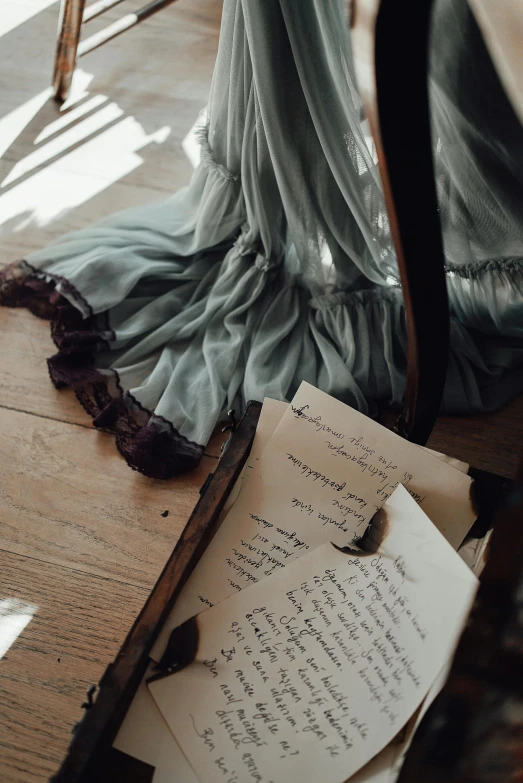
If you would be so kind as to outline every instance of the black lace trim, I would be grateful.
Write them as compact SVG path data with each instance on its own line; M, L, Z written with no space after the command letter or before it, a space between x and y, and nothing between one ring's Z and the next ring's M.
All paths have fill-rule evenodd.
M166 419L143 407L131 393L123 390L116 370L99 370L94 367L94 354L108 349L115 336L110 327L107 312L96 316L89 304L67 280L47 273L41 273L23 261L12 264L0 271L0 304L12 307L27 307L33 314L51 321L51 334L59 353L47 360L51 380L57 388L69 387L73 389L80 403L93 420L94 426L114 432L116 446L130 467L152 478L165 479L197 467L203 454L204 446L188 440ZM71 304L72 299L79 309Z

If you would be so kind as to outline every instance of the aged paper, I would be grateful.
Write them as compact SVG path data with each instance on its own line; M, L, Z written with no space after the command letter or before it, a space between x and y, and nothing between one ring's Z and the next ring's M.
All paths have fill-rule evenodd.
M154 783L196 783L197 779L147 689L144 682L140 687L130 707L114 744L116 748L156 767ZM288 407L288 403L273 400L265 398L252 448L247 463L232 492L224 510L224 516L237 499L246 474L245 484L270 440L283 415ZM393 745L386 748L350 781L356 783L381 783L382 779L387 782L387 769L391 767L391 760L400 754L404 746ZM465 472L468 466L434 451L427 450ZM199 605L195 605L194 614L199 610Z
M457 548L470 528L475 518L469 498L471 479L428 451L406 441L362 414L304 382L284 415L263 455L263 469L273 484L275 473L284 471L293 487L299 488L309 498L313 492L319 496L318 487L336 492L332 497L330 521L319 519L332 528L338 527L340 515L347 529L351 522L358 527L367 522L399 483L403 484L451 544Z
M236 501L242 489L247 483L250 475L255 468L288 406L287 403L266 398L264 400L251 450L245 466L239 476L224 506L222 514L226 514Z
M199 778L206 781L304 781L342 783L386 746L413 714L451 654L478 581L401 485L376 515L358 550L341 551L326 543L266 579L188 622L197 625L199 634L194 661L176 674L150 684L150 691Z
M147 688L145 680L154 673L149 670L140 685L116 737L113 747L155 767L153 783L201 783L184 755Z
M460 471L464 473L468 472L470 464L446 454L430 449L427 447L419 447L424 449L425 451L433 455L446 462Z
M409 443L375 422L304 382L292 403L285 412L261 458L250 473L248 482L187 582L153 649L152 656L156 661L161 657L172 629L190 617L282 568L297 557L327 541L342 545L363 534L370 519L399 483L403 483L450 543L456 548L476 519L469 501L471 478L418 446Z
M259 460L263 454L283 416L288 409L289 404L285 402L264 398L263 404L256 432L248 459L224 507L224 513L227 513L238 498L241 490L246 484L249 476L256 467ZM445 462L466 474L469 468L469 464L450 456L426 447L420 447L430 454Z

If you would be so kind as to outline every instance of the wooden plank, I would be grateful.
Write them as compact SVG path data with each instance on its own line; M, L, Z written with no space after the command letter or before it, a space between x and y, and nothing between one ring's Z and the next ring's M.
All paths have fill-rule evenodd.
M79 67L95 76L91 84L96 90L111 87L123 87L138 96L141 90L156 92L170 98L179 97L206 98L209 85L209 72L213 69L220 23L222 3L218 0L177 0L177 2L132 30L79 61ZM33 97L39 90L50 86L58 19L58 4L56 3L29 18L2 37L2 55L8 60L14 59L18 62L9 77L5 70L0 71L0 91L3 106L16 106L15 98ZM84 27L83 37L88 36L143 5L143 0L128 0L124 11L115 7ZM8 0L17 5L20 0Z
M112 436L94 431L71 393L55 391L48 378L45 358L54 352L47 324L21 310L0 310L0 406L28 411L31 415L6 409L0 410L0 474L1 544L7 551L0 552L0 598L16 598L38 606L38 612L3 660L0 696L0 779L6 783L38 783L54 772L63 756L88 685L97 681L109 660L113 658L178 537L197 499L199 486L216 465L216 459L205 459L197 472L166 483L149 480L130 470L116 451ZM80 79L84 84L84 100L106 94L106 102L39 141L48 124L63 116L48 96L56 31L57 3L34 15L2 37L2 53L10 69L0 69L0 136L4 157L0 167L0 185L19 160L42 148L44 161L0 189L1 240L0 263L8 263L64 233L79 228L120 209L161 199L187 182L191 167L180 144L207 98L214 59L221 4L213 0L179 0L180 11L169 10L82 61ZM113 124L101 123L91 136L81 135L69 147L64 132L113 102L122 113ZM105 169L93 171L93 150L102 152L113 130L120 132L123 153L109 170L101 153L94 162ZM48 156L52 139L64 139L58 155ZM210 448L216 454L224 437L218 434ZM69 201L63 205L55 195L62 187ZM41 416L71 422L66 424L37 417Z
M56 348L51 340L49 323L34 316L28 310L15 308L0 308L0 406L30 412L54 419L66 421L86 426L91 426L91 419L79 404L72 390L57 390L53 385L48 375L46 359L56 353Z
M82 58L78 65L80 75L72 96L77 96L79 87L92 93L103 93L113 100L113 89L139 110L147 106L147 95L163 96L164 106L170 109L173 121L184 113L177 101L202 105L206 103L216 54L221 13L221 2L214 0L178 0L175 4L104 47ZM8 75L5 69L0 71L0 89L2 114L19 108L21 103L35 99L37 95L50 87L58 11L56 4L34 16L2 37L2 54L7 61L16 61L17 67ZM120 9L113 9L85 27L85 33L89 35L121 17ZM54 110L57 116L61 109L52 102L48 102L44 111ZM126 3L126 12L142 4L138 1Z
M43 177L42 172L52 171L55 176L62 171L110 182L117 179L129 186L150 188L157 200L164 194L170 194L189 181L192 168L181 144L207 102L207 96L178 98L171 102L158 92L141 90L138 96L124 89L108 86L107 92L94 90L67 111L60 112L55 102L48 98L35 113L18 122L4 118L0 123L14 137L9 145L5 144L0 169L1 195L5 202L8 193L21 188L24 181L34 178L36 185ZM77 193L70 187L71 204L76 205ZM112 211L120 208L112 204Z
M431 448L467 462L473 467L507 478L512 478L516 476L521 455L521 445L523 441L523 394L496 412L463 416L439 416L427 444ZM398 413L393 411L382 409L378 420L385 426L393 430Z
M97 683L107 664L115 655L146 597L147 590L113 581L0 550L0 598L19 602L19 612L29 605L35 608L34 616L6 653L1 665L0 696L0 780L4 783L41 783L56 771L70 741L71 729L83 714L80 706L90 685ZM0 614L0 640L5 617Z
M0 506L2 510L2 525L0 529L0 547L14 553L43 559L49 562L151 589L197 501L199 489L210 471L215 470L216 460L205 456L197 470L166 482L149 479L131 470L116 450L112 435L65 423L0 408Z
M441 451L468 462L474 467L508 478L515 478L520 460L523 441L523 394L495 413L478 414L468 417L458 417L444 416L438 418L427 445L431 448Z

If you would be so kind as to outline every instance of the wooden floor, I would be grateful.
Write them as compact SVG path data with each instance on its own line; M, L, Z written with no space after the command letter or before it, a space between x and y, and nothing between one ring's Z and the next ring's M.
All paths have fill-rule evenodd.
M54 353L48 325L24 311L0 308L0 644L17 624L30 620L0 661L0 783L41 783L57 769L90 684L97 682L145 600L194 505L201 485L217 459L206 456L197 472L165 483L147 479L129 469L116 451L113 437L95 430L72 394L56 391L49 381L45 359ZM125 207L163 199L188 181L193 168L181 145L207 101L215 56L221 11L220 0L180 0L143 25L81 60L71 106L61 113L48 94L59 4L43 0L2 0L2 15L18 24L0 39L0 264L10 262L55 237ZM144 2L130 0L106 16L111 21ZM218 454L218 439L208 450Z
M0 782L35 783L46 780L59 764L89 685L96 682L118 648L159 573L194 504L199 486L216 463L216 457L205 457L198 472L166 483L149 480L129 470L116 451L111 437L95 430L70 393L56 391L48 380L45 358L54 352L45 323L20 310L0 309L0 645L10 631L14 639L0 662ZM81 60L72 105L61 113L50 98L48 87L58 8L53 0L2 0L2 15L13 27L0 38L0 247L0 263L7 263L68 230L80 227L121 208L161 199L187 181L192 167L181 145L207 99L216 48L221 7L219 0L180 0L153 19ZM523 405L518 400L496 415L439 422L430 445L482 467L512 476L523 440ZM107 16L111 21L120 15L118 7ZM126 11L142 3L128 0ZM208 451L215 456L218 446L215 441Z

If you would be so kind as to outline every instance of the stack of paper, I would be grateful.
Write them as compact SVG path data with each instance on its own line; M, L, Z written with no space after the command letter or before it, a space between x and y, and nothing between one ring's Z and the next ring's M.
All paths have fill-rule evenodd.
M389 783L404 744L391 742L443 683L443 675L474 595L477 579L455 551L475 520L469 497L471 481L462 467L408 442L304 382L290 405L265 399L250 459L230 499L225 519L183 590L152 654L157 661L164 654L171 632L185 623L195 644L192 662L174 674L141 687L114 746L157 767L153 783L272 781L300 780L342 783L348 779Z

